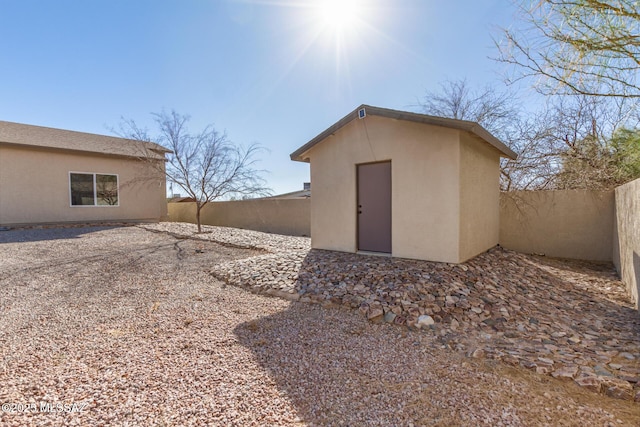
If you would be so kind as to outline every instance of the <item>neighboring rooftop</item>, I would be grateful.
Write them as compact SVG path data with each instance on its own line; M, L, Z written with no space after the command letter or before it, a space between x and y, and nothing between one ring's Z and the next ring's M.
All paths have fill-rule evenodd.
M303 182L303 189L291 192L270 196L263 198L266 199L300 199L309 198L311 195L311 182Z
M116 137L52 128L17 123L4 121L0 121L0 144L7 144L64 150L68 150L119 156L138 157L148 155L159 158L164 158L164 154L172 152L157 144L150 142L144 142Z
M310 190L300 190L298 191L281 194L268 197L266 198L273 199L289 199L308 198L312 195Z
M309 158L304 155L308 150L334 133L352 121L358 118L360 110L364 109L366 116L372 115L426 124L451 128L470 132L495 148L501 153L501 156L516 159L517 154L489 132L476 122L439 117L415 113L376 107L363 104L344 117L291 154L290 156L292 160L297 161L308 162Z

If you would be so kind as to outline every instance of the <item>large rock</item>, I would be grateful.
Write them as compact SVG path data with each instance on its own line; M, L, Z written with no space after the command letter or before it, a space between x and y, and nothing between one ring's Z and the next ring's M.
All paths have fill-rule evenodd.
M566 366L561 368L557 369L551 373L552 376L556 378L563 379L574 379L576 376L578 372L578 367L574 366Z
M380 307L370 307L367 314L367 319L372 320L377 320L383 316L383 309Z
M574 380L580 386L592 391L599 393L602 389L602 382L600 378L594 375L589 375L587 376L583 376L579 377Z
M384 318L385 322L389 323L393 323L395 319L397 316L394 312L390 311L388 311L384 316Z
M633 388L629 382L620 379L614 378L608 378L603 381L603 388L606 395L613 398L617 399L626 400L634 400L633 392Z
M431 316L427 315L423 315L419 316L416 323L416 327L421 328L425 328L435 324L434 320Z

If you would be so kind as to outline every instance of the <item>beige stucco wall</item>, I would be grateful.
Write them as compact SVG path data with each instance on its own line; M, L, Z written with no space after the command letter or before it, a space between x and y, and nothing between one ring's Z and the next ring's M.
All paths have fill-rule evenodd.
M623 281L627 286L628 291L637 308L640 309L640 178L615 189L615 208L613 261Z
M494 148L483 142L476 140L474 136L466 133L461 133L460 190L460 260L467 260L481 253L498 244L500 227L499 188L499 152Z
M0 144L0 225L17 224L115 220L153 221L166 217L166 193L164 176L138 161L123 157L113 157L98 155L85 155L69 151L36 149ZM119 175L119 207L70 206L69 179L69 171L114 174Z
M237 201L215 202L207 204L200 213L202 224L240 228L287 235L310 236L310 199L304 199L261 199ZM169 220L174 221L195 223L195 214L196 210L195 203L168 203Z
M500 243L503 247L525 253L535 253L555 257L602 261L611 261L613 240L612 231L614 224L614 191L564 190L566 191L519 191L500 194Z
M357 251L356 164L392 160L392 255L396 257L423 259L448 262L459 262L459 213L460 209L459 186L460 147L458 130L374 116L370 116L363 120L355 120L341 128L333 136L309 149L312 189L311 224L312 246L316 248L352 252Z

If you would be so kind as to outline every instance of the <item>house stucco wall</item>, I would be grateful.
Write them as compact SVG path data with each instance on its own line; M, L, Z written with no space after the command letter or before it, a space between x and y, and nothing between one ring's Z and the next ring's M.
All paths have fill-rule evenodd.
M357 211L356 164L391 160L392 178L392 255L396 257L412 258L448 262L459 262L459 215L460 209L459 182L460 155L459 130L373 116L369 116L362 120L355 120L341 128L327 139L309 150L312 188L311 207L311 224L312 246L316 248L352 252L357 251Z
M613 232L614 236L613 260L622 280L626 284L628 292L637 309L640 309L640 178L616 188L615 193L615 215Z
M477 140L472 135L462 132L461 136L460 187L460 243L459 256L461 261L469 259L497 245L499 240L500 222L499 156L499 152L487 144Z
M597 261L611 261L612 256L614 217L614 191L564 190L560 191L521 191L501 193L500 208L500 246L521 252L542 254L553 257L579 259Z
M296 236L310 236L310 199L305 198L301 199L260 199L236 201L213 202L206 205L201 212L201 224L240 228L265 232ZM196 208L195 203L168 203L169 218L171 221L195 223Z
M150 167L132 158L97 155L90 155L69 151L40 149L0 144L0 225L113 220L134 221L156 221L166 217L166 193L164 176ZM70 206L69 179L69 171L79 172L114 174L119 175L119 207Z

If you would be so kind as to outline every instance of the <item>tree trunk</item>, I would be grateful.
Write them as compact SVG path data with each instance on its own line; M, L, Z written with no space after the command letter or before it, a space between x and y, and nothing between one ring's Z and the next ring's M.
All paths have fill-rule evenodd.
M201 204L197 202L196 205L196 212L197 232L200 233L201 233L201 219L200 217L202 206Z

